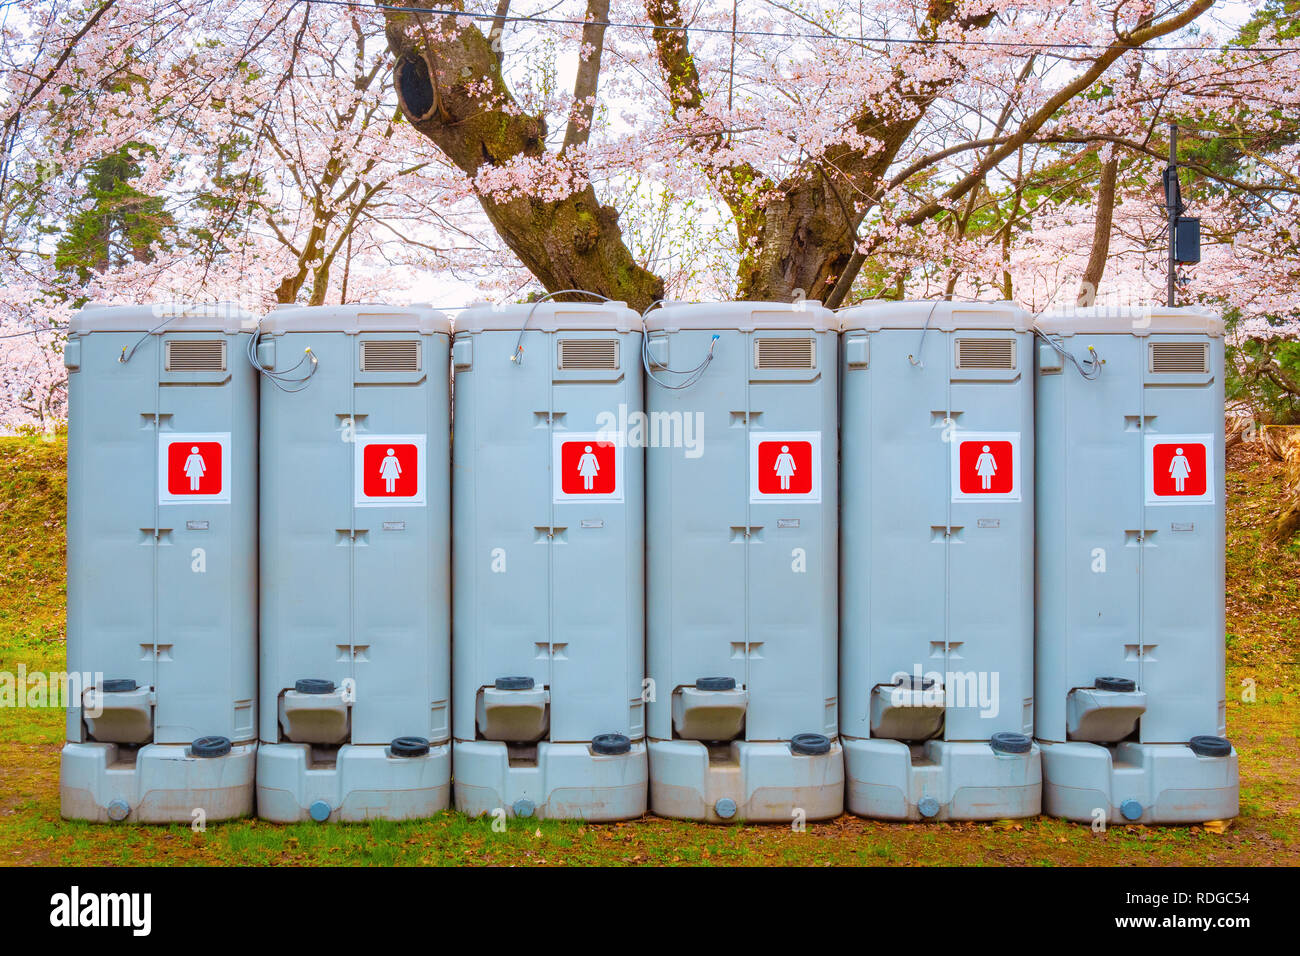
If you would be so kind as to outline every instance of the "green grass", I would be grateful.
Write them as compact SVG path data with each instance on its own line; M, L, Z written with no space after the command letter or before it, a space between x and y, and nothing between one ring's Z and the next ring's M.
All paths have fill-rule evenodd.
M1300 662L1300 546L1272 550L1262 544L1262 532L1279 507L1279 470L1253 447L1233 449L1229 477L1228 592L1228 730L1241 755L1241 814L1223 834L1200 827L1116 827L1096 835L1088 827L1045 818L1013 822L897 825L844 816L797 833L780 826L719 827L653 819L616 824L510 821L504 832L495 832L490 821L447 812L425 822L278 826L255 820L213 825L198 834L185 827L99 826L60 820L58 809L58 756L65 732L62 709L0 708L0 864L329 865L906 865L923 864L1060 865L1259 865L1300 863L1300 668L1287 662ZM65 442L28 437L0 439L0 671L64 669L64 582ZM1254 682L1254 702L1242 700L1243 680Z

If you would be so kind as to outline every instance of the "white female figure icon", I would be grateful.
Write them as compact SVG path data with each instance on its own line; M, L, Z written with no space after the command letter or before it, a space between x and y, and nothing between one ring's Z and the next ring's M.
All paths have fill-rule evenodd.
M577 466L578 473L582 477L584 490L589 491L594 490L594 480L600 469L599 463L591 445L586 445L584 453L579 459Z
M201 478L206 472L207 468L203 458L199 453L199 449L197 445L191 447L191 452L185 461L184 473L190 480L190 491L195 492L199 491Z
M781 452L777 457L774 464L774 469L780 480L780 489L787 492L790 488L790 480L797 469L794 458L789 452L789 445L781 445Z
M396 490L396 482L403 472L399 460L396 456L394 448L389 447L385 458L381 461L379 476L385 483L385 493L394 494Z
M994 456L990 452L990 446L986 444L982 446L982 452L976 460L976 474L980 477L982 490L991 490L991 479L996 474L997 466Z
M1184 455L1183 447L1176 447L1175 455L1171 459L1169 467L1169 474L1174 480L1176 492L1181 494L1185 492L1185 483L1191 472L1189 460Z

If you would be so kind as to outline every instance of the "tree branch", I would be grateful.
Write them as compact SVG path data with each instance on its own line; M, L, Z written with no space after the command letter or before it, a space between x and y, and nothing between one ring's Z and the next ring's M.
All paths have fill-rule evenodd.
M588 0L577 73L574 86L574 99L561 152L568 151L571 147L587 144L595 111L595 103L603 49L603 39L608 20L610 0Z
M1090 87L1125 53L1178 30L1190 23L1213 6L1213 0L1194 0L1185 11L1157 23L1149 21L1132 31L1116 31L1117 39L1093 61L1090 67L1064 85L1024 122L1017 131L988 153L973 170L937 198L926 203L902 220L904 226L914 226L943 210L947 203L960 198L982 181L989 171L1031 139L1066 103ZM873 238L866 249L855 251L827 302L831 307L839 304L866 259L880 242Z

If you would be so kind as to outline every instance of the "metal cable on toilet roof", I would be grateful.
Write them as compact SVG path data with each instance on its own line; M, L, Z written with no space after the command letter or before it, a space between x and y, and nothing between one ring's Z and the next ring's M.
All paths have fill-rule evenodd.
M303 357L291 368L279 371L262 366L257 356L257 350L263 334L260 326L250 335L246 352L249 363L282 392L293 393L305 389L318 369L318 359L309 346L305 347ZM295 378L289 377L310 360L310 365L305 375Z
M548 293L534 301L520 329L515 348L510 360L513 364L521 365L523 354L522 342L524 334L532 317L538 306L554 296L565 294L580 294L587 295L607 303L613 301L603 295L585 290L577 289L565 289Z
M1087 349L1090 357L1081 362L1075 355L1068 351L1059 335L1045 333L1036 327L1032 330L1036 336L1056 351L1064 360L1068 360L1085 380L1092 381L1099 377L1103 362L1093 346L1089 345Z
M699 365L689 370L675 370L665 365L659 366L663 371L673 374L688 376L685 381L675 384L666 383L657 377L651 367L648 344L649 335L643 329L641 346L643 368L651 379L662 387L671 390L683 390L696 384L702 377L704 372L714 359L716 345L720 337L717 333L713 334L707 353ZM657 306L662 306L662 300L655 300L641 315L642 319Z

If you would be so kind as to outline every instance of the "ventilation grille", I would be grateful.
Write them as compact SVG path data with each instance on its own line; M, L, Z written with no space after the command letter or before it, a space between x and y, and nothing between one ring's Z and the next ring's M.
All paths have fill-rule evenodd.
M1149 346L1149 371L1153 373L1168 373L1199 374L1208 373L1208 343L1196 342L1151 342Z
M986 338L968 339L960 338L956 340L956 369L981 369L1014 370L1016 366L1016 341L1012 339L1002 339Z
M366 372L418 372L421 368L421 357L420 342L416 340L366 340L361 342L360 369Z
M759 369L815 369L815 340L811 338L755 338L754 343L754 368Z
M165 367L167 371L226 371L226 341L220 340L170 340L166 342Z
M558 369L591 370L615 370L619 369L619 343L617 339L558 339Z

